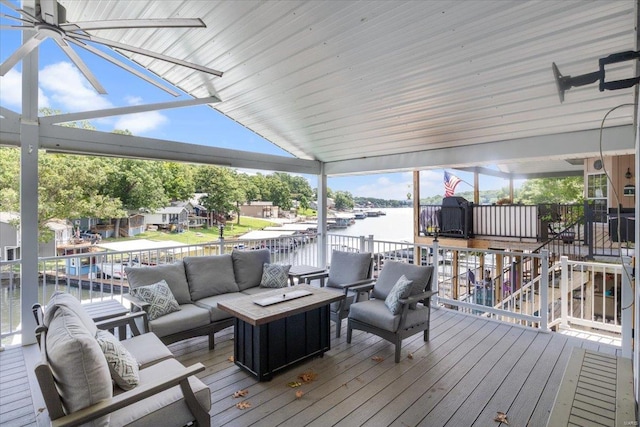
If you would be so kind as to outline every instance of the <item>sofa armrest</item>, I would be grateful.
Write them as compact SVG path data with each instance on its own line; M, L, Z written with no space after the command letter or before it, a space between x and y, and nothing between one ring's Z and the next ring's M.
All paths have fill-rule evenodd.
M118 410L152 396L179 384L185 394L185 399L192 410L191 406L196 400L195 396L188 383L188 378L193 375L204 370L205 366L201 363L197 363L189 367L181 367L181 369L172 368L165 371L165 377L156 379L148 384L141 385L131 390L120 394L110 399L99 402L91 406L54 420L53 419L51 425L55 427L70 426L80 425ZM199 417L195 413L194 416Z
M121 295L132 304L132 310L133 312L134 308L148 312L149 309L151 304L140 299L128 293L126 294Z
M129 326L133 336L141 335L141 333L135 319L142 318L146 330L148 331L148 324L147 315L146 311L140 311L113 318L97 322L96 321L96 326L100 329L105 330L109 330ZM119 339L123 339L122 337Z
M437 294L437 291L427 291L416 295L405 298L398 299L401 304L411 304L415 303L420 302L427 299L436 294Z

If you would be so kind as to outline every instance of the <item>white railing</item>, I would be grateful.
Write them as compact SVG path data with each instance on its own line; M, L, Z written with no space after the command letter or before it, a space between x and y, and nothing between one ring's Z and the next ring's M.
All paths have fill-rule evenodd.
M630 275L621 265L590 262L567 261L566 257L551 267L546 253L536 254L439 246L437 241L431 246L402 242L375 240L373 236L349 236L329 234L327 238L327 267L331 262L331 252L335 250L361 252L365 251L373 253L376 276L388 260L436 266L434 288L439 290L433 304L472 314L546 330L553 328L579 326L622 335L623 347L626 341L630 350L631 319L625 321L625 316L632 311L624 309L633 299L623 292L630 287ZM55 290L64 290L84 301L115 299L121 301L128 288L124 268L128 266L165 264L180 260L186 256L202 256L229 253L235 249L246 250L265 248L270 250L272 262L295 265L318 265L318 235L302 234L275 239L258 240L224 239L211 243L154 249L113 252L94 252L58 257L44 257L39 260L38 303L46 303ZM20 261L0 261L0 330L3 341L19 333L20 306Z

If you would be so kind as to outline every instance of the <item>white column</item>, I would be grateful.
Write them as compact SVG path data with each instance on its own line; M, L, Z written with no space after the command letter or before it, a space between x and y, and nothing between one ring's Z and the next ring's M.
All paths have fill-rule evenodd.
M22 113L20 134L21 144L20 212L21 218L20 224L21 240L21 321L22 341L23 345L35 343L35 319L31 310L32 305L38 302L38 162L39 136L38 113L38 49L36 48L22 60ZM26 30L23 34L23 39L30 36Z
M321 166L321 172L318 176L317 193L318 232L318 267L326 267L327 263L327 177L324 171L324 162Z

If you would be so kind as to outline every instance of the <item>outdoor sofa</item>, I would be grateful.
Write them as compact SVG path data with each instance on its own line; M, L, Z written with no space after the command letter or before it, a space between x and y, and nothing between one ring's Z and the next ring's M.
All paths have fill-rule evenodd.
M132 303L132 310L145 310L149 315L145 320L144 330L153 332L166 344L197 336L209 335L209 349L214 349L214 333L233 325L233 317L216 306L218 302L266 291L274 287L287 286L288 270L289 266L270 264L270 252L266 249L242 251L236 249L230 254L208 256L186 257L180 262L158 266L130 267L125 270L128 278L130 293L124 296ZM170 291L166 298L176 300L166 305L163 296L149 295L147 291L163 281L167 284ZM157 317L156 308L149 302L155 298L162 309L162 314ZM161 307L167 305L166 309Z
M128 315L95 323L74 295L56 291L44 310L37 304L33 306L38 324L36 331L42 359L36 364L35 373L48 411L38 411L39 425L68 426L80 425L103 426L133 426L184 425L192 423L198 426L210 426L211 390L194 375L206 368L199 362L187 368L176 360L169 349L152 333L136 335L139 331L133 320L145 313ZM120 341L107 331L125 325L130 326L133 337Z

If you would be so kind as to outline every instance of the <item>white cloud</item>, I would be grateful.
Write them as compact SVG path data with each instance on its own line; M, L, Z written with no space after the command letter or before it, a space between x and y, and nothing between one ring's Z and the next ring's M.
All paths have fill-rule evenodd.
M49 94L55 109L65 112L69 112L88 111L109 108L113 107L112 103L103 95L98 94L76 67L68 62L60 62L44 67L40 73L40 86Z
M168 121L167 117L157 112L150 112L131 114L118 118L114 126L114 129L125 130L125 129L130 131L135 135L139 135L156 129Z
M14 107L19 110L21 109L22 99L22 80L21 73L14 69L10 69L5 76L0 76L0 103L7 107ZM39 108L49 107L49 99L45 96L43 91L39 87L38 94Z
M370 183L358 186L350 192L355 196L368 197L391 200L407 200L407 193L413 194L412 178L407 179L404 173L397 176L398 180L393 180L388 176L381 176L376 178Z

